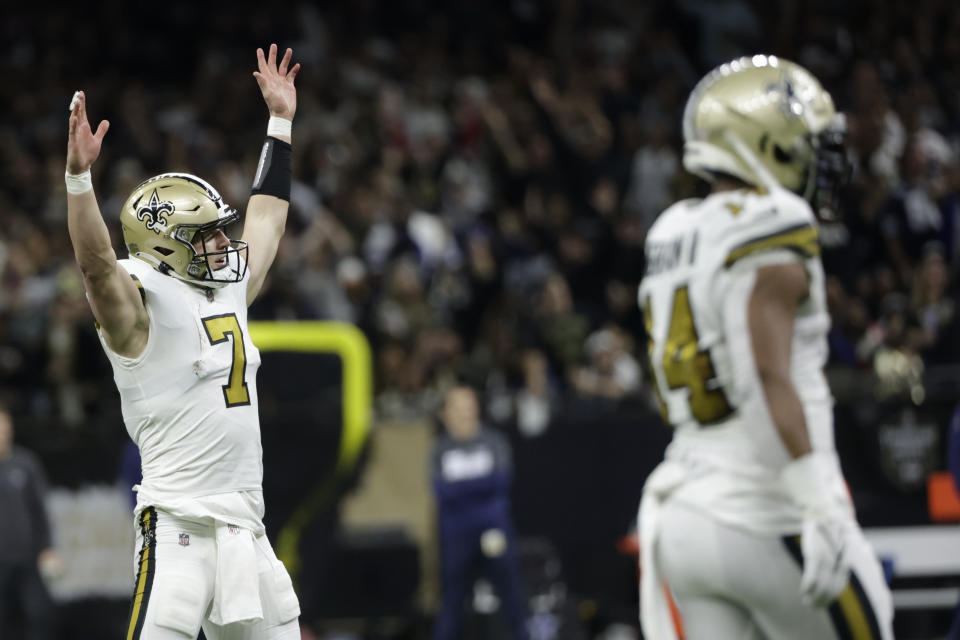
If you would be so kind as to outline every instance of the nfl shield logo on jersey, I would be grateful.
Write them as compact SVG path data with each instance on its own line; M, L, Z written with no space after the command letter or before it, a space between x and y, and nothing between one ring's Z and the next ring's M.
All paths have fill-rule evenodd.
M190 538L189 534L185 533L179 533L179 544L182 546L188 546L190 543Z

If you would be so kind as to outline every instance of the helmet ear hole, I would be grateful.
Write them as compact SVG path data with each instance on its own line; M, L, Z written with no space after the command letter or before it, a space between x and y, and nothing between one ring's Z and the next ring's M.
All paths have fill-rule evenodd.
M159 245L154 247L154 250L164 256L168 256L174 253L171 249Z
M786 164L792 162L793 158L793 154L785 150L779 145L775 144L773 148L774 153L774 157L778 162Z

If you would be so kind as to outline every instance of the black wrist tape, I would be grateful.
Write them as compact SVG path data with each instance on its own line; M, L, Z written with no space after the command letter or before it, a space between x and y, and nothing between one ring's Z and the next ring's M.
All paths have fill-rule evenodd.
M274 196L289 202L292 176L291 167L291 144L273 137L266 137L261 153L251 192L252 195L259 194Z

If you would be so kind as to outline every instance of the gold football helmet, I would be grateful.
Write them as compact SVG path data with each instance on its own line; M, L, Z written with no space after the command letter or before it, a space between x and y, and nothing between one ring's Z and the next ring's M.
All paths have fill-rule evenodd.
M201 244L202 250L198 252L193 244L206 235L239 219L237 211L226 204L218 192L207 182L193 175L182 173L166 173L148 179L135 188L123 206L120 216L123 235L130 256L143 260L161 272L190 283L208 287L218 287L243 280L247 266L245 241L232 241L227 249L220 251L207 251L205 244ZM226 265L218 269L213 266L219 258L226 257Z
M807 70L793 62L766 55L756 55L727 62L709 73L697 84L687 101L683 118L684 151L683 164L687 170L711 182L719 174L726 174L767 190L778 185L813 201L817 189L833 190L833 180L846 171L843 141L845 126L842 114L837 114L831 96Z

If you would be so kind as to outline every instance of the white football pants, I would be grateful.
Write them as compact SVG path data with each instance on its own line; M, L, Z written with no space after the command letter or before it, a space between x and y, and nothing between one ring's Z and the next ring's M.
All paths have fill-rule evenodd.
M203 522L181 519L151 507L141 513L137 527L135 564L136 586L125 640L174 640L195 639L202 625L207 640L299 640L299 605L286 569L278 559L265 535L254 538L262 620L252 624L235 623L219 625L208 620L213 606L217 572L218 552L213 521Z
M880 565L870 546L861 533L854 550L851 577L847 589L827 608L813 608L802 603L800 595L802 564L799 537L762 536L719 523L688 505L668 499L661 507L656 543L655 557L662 578L669 586L683 620L686 640L848 640L892 640L892 599Z

